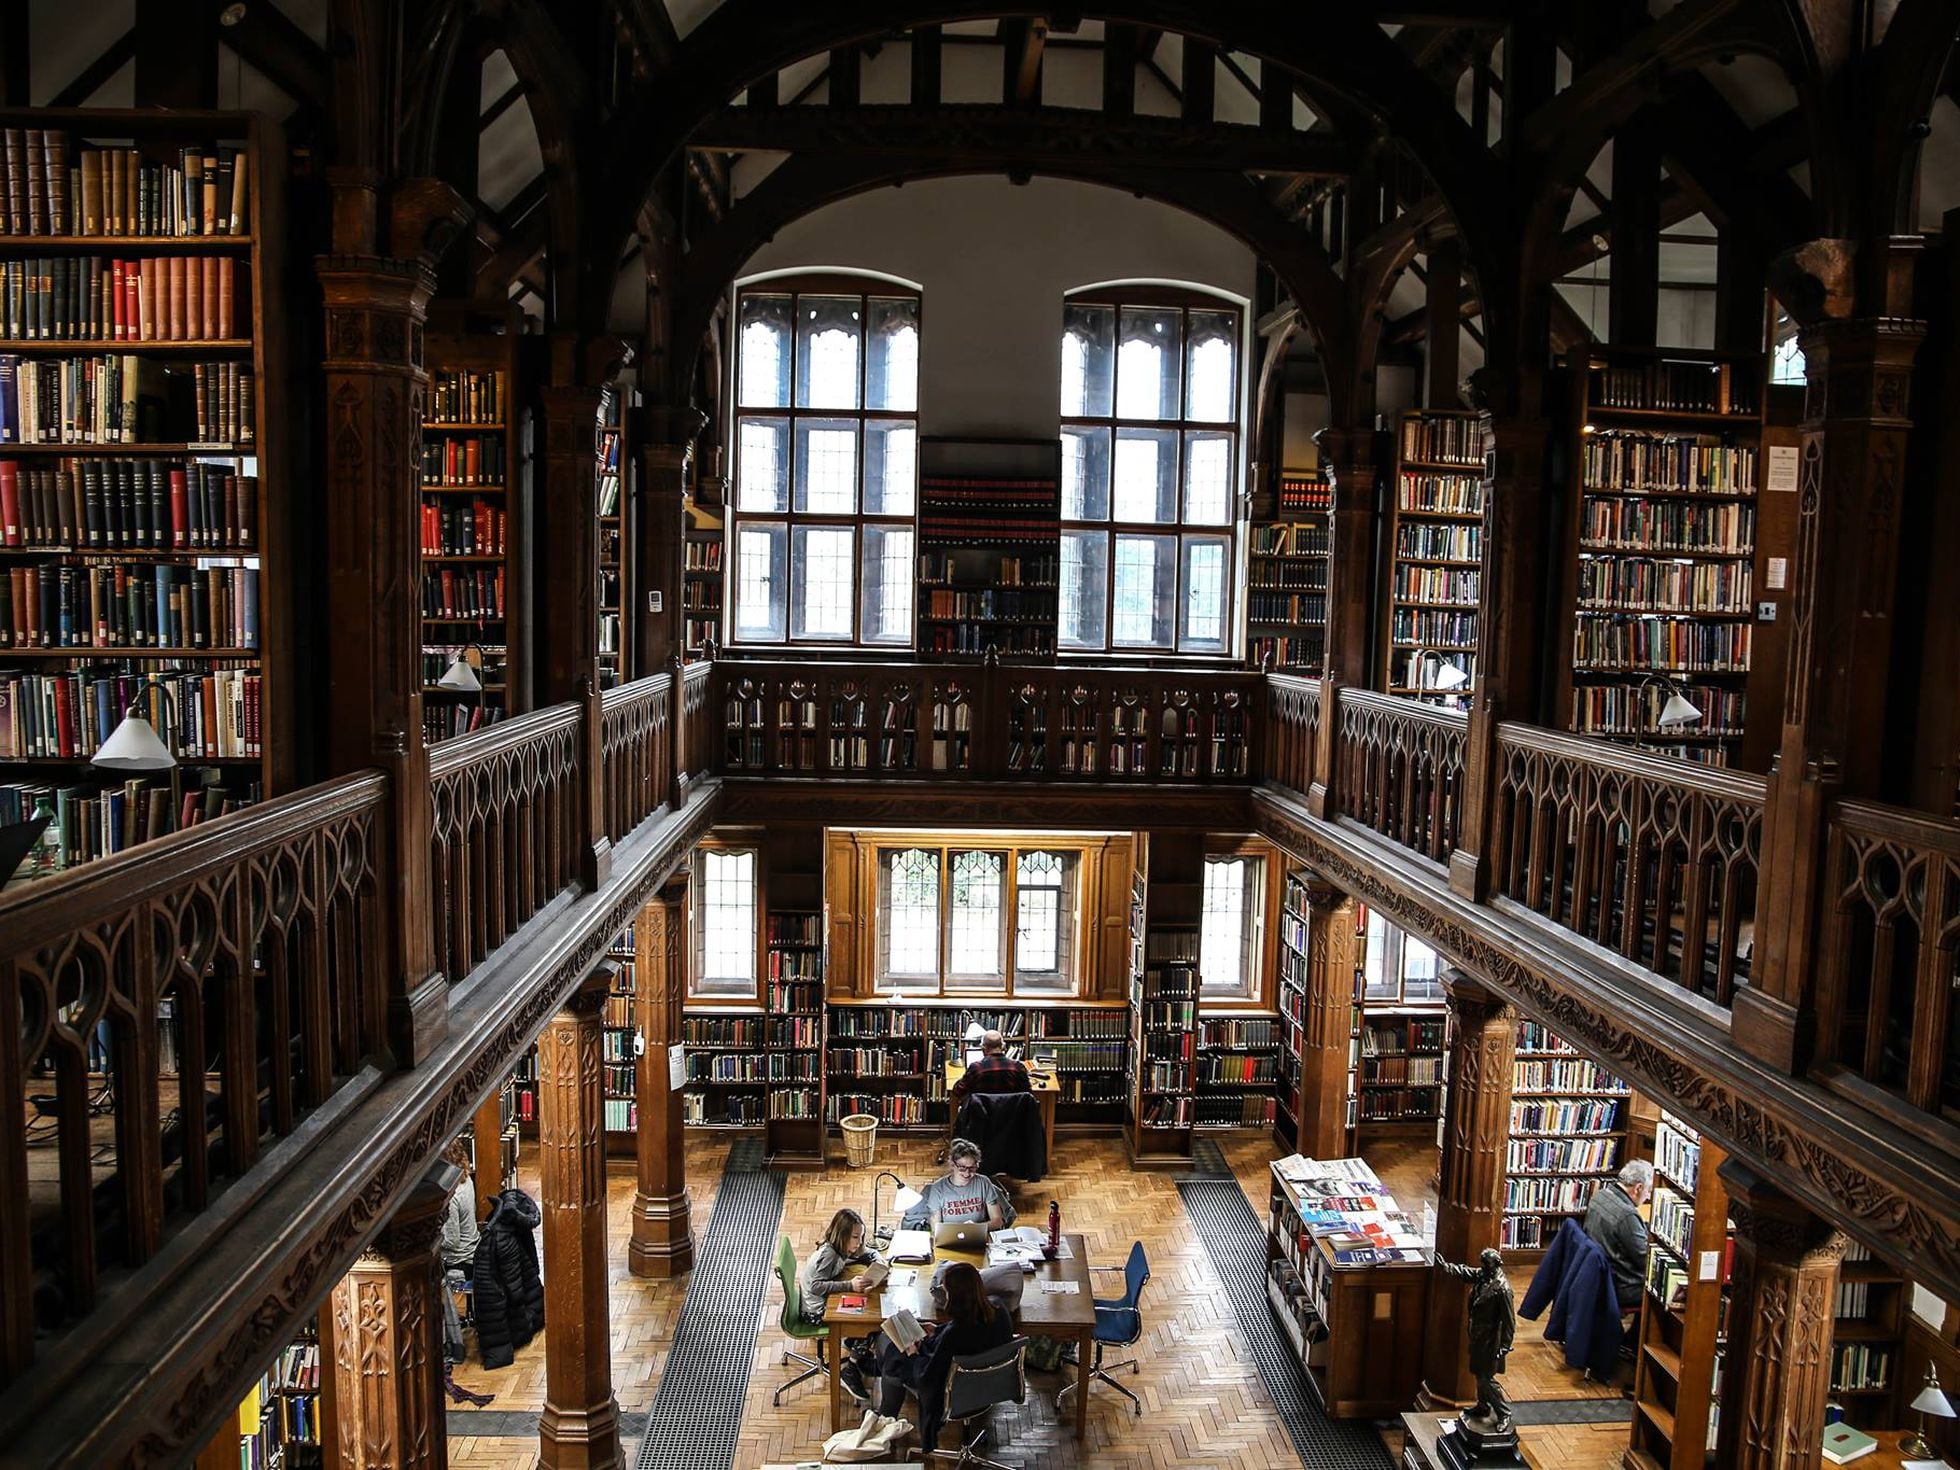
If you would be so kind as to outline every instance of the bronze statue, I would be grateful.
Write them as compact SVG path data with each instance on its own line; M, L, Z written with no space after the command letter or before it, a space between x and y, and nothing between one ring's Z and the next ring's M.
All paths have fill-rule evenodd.
M1494 1249L1484 1249L1479 1266L1459 1265L1436 1257L1436 1266L1447 1275L1470 1283L1468 1303L1469 1368L1478 1381L1479 1396L1476 1405L1462 1416L1463 1426L1485 1437L1507 1434L1511 1426L1511 1405L1498 1379L1515 1338L1515 1310L1512 1290L1504 1271L1500 1253Z

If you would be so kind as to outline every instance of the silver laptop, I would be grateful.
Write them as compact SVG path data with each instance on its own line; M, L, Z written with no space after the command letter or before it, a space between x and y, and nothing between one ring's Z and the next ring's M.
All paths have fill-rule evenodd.
M946 1249L979 1253L987 1248L989 1234L986 1222L942 1222L934 1233L934 1245L936 1249Z

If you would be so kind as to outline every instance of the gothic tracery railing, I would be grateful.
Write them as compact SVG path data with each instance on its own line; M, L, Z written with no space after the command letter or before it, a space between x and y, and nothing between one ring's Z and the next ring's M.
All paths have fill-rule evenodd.
M669 743L673 710L672 679L662 674L611 688L603 693L601 746L606 835L614 842L620 841L644 819L666 803L672 772L672 759Z
M1344 815L1435 862L1447 864L1456 842L1464 789L1464 765L1467 724L1465 716L1414 700L1342 688L1337 696L1339 806Z

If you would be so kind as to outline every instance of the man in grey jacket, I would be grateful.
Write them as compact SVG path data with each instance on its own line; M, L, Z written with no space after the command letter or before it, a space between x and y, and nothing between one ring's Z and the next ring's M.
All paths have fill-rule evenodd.
M1653 1164L1638 1160L1627 1163L1614 1180L1605 1181L1594 1192L1583 1224L1587 1234L1605 1253L1622 1315L1637 1308L1646 1268L1648 1230L1638 1208L1652 1195Z

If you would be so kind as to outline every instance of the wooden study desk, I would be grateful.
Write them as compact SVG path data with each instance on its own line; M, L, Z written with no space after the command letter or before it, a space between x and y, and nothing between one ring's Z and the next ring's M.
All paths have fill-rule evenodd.
M1052 1072L1038 1075L1031 1072L1032 1091L1040 1106L1051 1172L1054 1167L1055 1146L1056 1109L1060 1093L1058 1077ZM962 1061L949 1059L945 1063L945 1080L949 1102L949 1128L956 1122L958 1109L950 1105L953 1088L964 1075L966 1068ZM987 1162L982 1159L983 1170Z
M1078 1234L1065 1234L1070 1256L1043 1263L1025 1282L1020 1308L1013 1321L1018 1334L1058 1338L1075 1344L1077 1351L1075 1438L1086 1437L1088 1375L1093 1356L1092 1339L1095 1315L1091 1275L1084 1238ZM893 1270L915 1270L915 1284L902 1288L889 1287L873 1296L861 1311L846 1311L838 1305L847 1293L833 1293L827 1300L824 1322L831 1332L828 1351L830 1418L833 1431L843 1427L840 1374L843 1360L842 1338L873 1335L887 1315L905 1307L923 1323L945 1320L929 1293L934 1269L940 1260L962 1261L984 1270L985 1254L939 1250L934 1261L920 1265L894 1265ZM1077 1290L1071 1294L1050 1294L1040 1289L1043 1280L1073 1281Z

